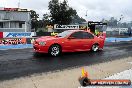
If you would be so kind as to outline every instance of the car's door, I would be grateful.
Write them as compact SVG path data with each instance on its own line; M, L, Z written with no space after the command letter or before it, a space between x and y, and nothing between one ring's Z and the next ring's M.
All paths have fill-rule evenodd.
M94 42L94 35L90 34L92 33L87 32L83 32L83 39L82 40L83 44L83 48L84 50L88 50L91 49L92 45Z
M83 36L83 32L82 31L78 31L73 33L69 36L69 38L64 42L66 43L65 48L66 46L68 50L77 51L83 50L82 49L83 41L82 43Z

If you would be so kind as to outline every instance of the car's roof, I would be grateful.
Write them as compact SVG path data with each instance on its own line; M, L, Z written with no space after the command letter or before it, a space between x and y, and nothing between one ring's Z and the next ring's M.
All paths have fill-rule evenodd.
M83 30L79 30L75 29L77 30L67 30L70 31L85 31Z
M69 31L75 32L82 31L87 32L93 34L93 33L87 30L81 30L78 29L74 30L66 30Z

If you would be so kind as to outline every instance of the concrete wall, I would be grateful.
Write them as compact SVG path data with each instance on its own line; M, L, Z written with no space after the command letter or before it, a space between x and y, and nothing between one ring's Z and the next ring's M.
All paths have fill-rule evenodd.
M20 27L19 26L19 22L24 22L24 25L23 23L22 28L26 28L26 32L31 32L31 23L30 12L25 12L11 11L13 12L9 11L0 11L0 22L4 23L3 24L3 28L0 28L0 31L3 32L7 31L8 32L6 29L7 28L9 28L9 21L10 23L10 28L15 28L16 31L18 27L19 29ZM10 30L10 31L15 32L14 30ZM5 27L5 31L4 29Z
M30 21L30 19L29 12L24 12L12 11L13 12L7 11L0 11L0 20L6 19L9 20L13 20L26 21L26 22Z

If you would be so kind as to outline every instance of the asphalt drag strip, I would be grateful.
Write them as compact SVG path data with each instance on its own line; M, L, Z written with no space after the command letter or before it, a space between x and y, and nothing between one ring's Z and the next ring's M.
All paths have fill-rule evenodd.
M113 61L115 60L119 60L130 57L132 56L132 42L120 42L115 43L106 43L103 51L98 52L94 53L95 52L85 52L69 53L65 53L60 56L56 57L51 57L46 54L44 54L38 57L34 57L33 54L33 50L31 49L23 49L5 50L0 50L0 81L12 79L16 78L29 76L34 74L38 74L52 72L61 71L66 69L70 69L77 68L84 66L90 66L96 64Z
M10 80L1 81L0 84L0 88L104 88L103 86L101 87L94 86L90 87L81 87L81 85L79 83L78 79L81 75L81 71L82 67L77 67L79 68L68 69L62 70L64 71L51 72L39 74L34 74L29 76L17 78ZM117 76L113 76L113 75L121 72L125 70L128 70L132 68L132 64L130 62L132 61L132 57L128 57L123 59L117 60L101 63L96 64L88 66L83 66L88 73L88 77L91 79L105 79L114 77L120 78ZM131 79L126 77L130 77L131 76L126 76L122 74L121 76L124 77L121 79ZM111 87L104 87L107 88L123 88L125 87L115 87L109 86ZM127 74L130 75L131 75L132 78L132 74ZM131 87L127 87L125 88L130 88ZM113 78L115 79L117 78Z

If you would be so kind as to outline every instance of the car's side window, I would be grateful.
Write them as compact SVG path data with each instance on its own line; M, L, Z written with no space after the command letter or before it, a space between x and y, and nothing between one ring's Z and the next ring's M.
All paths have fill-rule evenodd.
M72 36L69 37L74 37L76 39L83 39L83 32L79 31L81 32L76 32L70 35Z
M95 37L93 35L87 32L83 32L83 38L86 39L93 39Z

